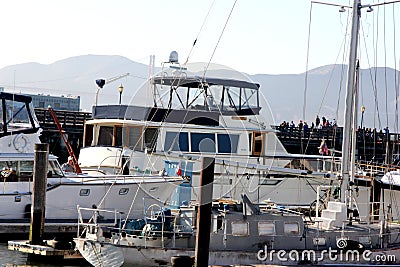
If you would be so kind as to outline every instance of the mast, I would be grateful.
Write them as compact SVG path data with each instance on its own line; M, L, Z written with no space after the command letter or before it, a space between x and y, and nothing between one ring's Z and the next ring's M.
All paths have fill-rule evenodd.
M351 161L352 148L351 147L352 135L355 131L353 121L354 98L356 94L355 78L356 68L356 62L358 43L358 37L360 16L361 4L361 0L354 0L353 6L352 23L348 70L346 92L345 107L342 146L342 167L341 172L342 180L341 201L348 204L348 199L345 192L347 191L349 195L351 194L350 185L352 185L350 178L350 171L352 170Z

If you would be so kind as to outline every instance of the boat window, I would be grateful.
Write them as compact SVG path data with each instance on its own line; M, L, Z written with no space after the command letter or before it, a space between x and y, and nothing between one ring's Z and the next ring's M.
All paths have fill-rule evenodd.
M269 235L275 235L275 223L272 221L267 221L263 222L258 222L258 232L260 236Z
M259 184L261 185L265 185L274 186L281 182L283 180L268 179L269 178L265 179L259 180Z
M232 235L237 236L245 236L249 235L249 224L246 222L232 222L231 225L232 231Z
M241 109L245 109L254 108L258 107L258 90L249 88L242 88L241 91Z
M119 195L125 195L129 192L129 188L121 188L119 191Z
M251 152L252 150L252 133L249 133L248 136L249 140L248 138L249 144L248 143L249 146L249 150L247 151Z
M147 128L145 129L144 142L145 142L144 145L146 149L147 147L148 152L154 152L156 147L158 135L158 129L156 128Z
M223 100L223 109L226 110L239 110L240 88L226 86L224 91Z
M218 148L218 153L237 153L238 139L239 141L239 135L233 134L217 134Z
M14 123L29 123L29 118L25 103L13 101L11 100L6 100L6 121L11 124Z
M194 152L215 152L215 134L205 133L191 133L191 151Z
M125 128L120 127L116 126L115 129L115 141L114 145L117 146L122 146L122 136L123 128L125 131Z
M94 145L92 144L93 140L93 125L85 125L84 132L84 145L83 143L84 148L86 146Z
M175 132L167 132L166 135L164 147L164 151L181 151L188 152L189 150L188 133L186 132L179 132L181 133Z
M50 160L49 162L48 169L48 177L56 178L64 176L63 175L63 174L58 163L57 165L57 161L54 160Z
M252 155L255 156L259 156L261 155L263 150L263 146L264 138L262 133L260 132L253 132Z
M124 145L126 145L130 148L134 150L140 150L142 149L141 142L142 138L141 137L141 132L142 128L140 127L129 127L127 136L128 140L127 140L124 138L126 140Z
M110 146L112 145L113 137L113 127L107 126L101 126L99 132L99 136L98 140L97 145L106 145Z
M80 196L89 196L90 194L90 189L80 189Z
M18 162L14 161L4 161L0 162L0 177L2 182L4 178L5 181L16 181L19 174L18 173Z
M284 233L287 234L299 234L300 230L299 228L299 224L296 222L284 222Z
M25 103L6 99L4 103L4 108L1 104L0 109L0 119L3 123L0 123L0 131L3 132L4 130L4 123L8 132L12 131L16 131L25 129L33 127L30 125L29 112ZM3 112L5 112L5 121L3 121Z

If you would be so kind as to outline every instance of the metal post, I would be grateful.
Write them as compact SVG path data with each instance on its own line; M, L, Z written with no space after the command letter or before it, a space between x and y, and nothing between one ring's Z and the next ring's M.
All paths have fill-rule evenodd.
M34 164L33 187L33 191L31 211L31 217L29 237L30 244L37 245L41 245L44 229L45 210L46 192L47 175L48 167L48 163L49 145L46 143L42 144L35 144L34 149Z
M200 176L200 184L199 205L197 217L197 233L196 237L195 258L195 267L208 267L209 250L211 223L212 199L213 188L214 172L215 159L213 158L204 157L202 161L202 170Z
M341 173L342 179L341 202L346 203L347 208L349 205L348 199L345 198L344 192L350 190L351 152L351 147L353 124L353 115L355 88L355 80L356 62L358 42L359 23L361 3L359 2L362 0L354 0L353 6L352 25L350 46L349 61L346 90L345 109L343 132L342 149L342 168Z

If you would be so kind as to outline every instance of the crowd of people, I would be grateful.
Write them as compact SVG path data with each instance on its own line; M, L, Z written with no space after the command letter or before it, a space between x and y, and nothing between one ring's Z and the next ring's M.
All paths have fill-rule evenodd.
M316 122L312 121L310 126L306 121L300 120L298 124L296 125L293 121L293 119L290 123L285 121L284 121L280 124L280 128L282 129L286 129L288 128L292 129L296 128L300 131L308 132L311 129L322 129L327 127L330 128L336 127L337 125L336 119L334 117L331 122L324 116L323 115L321 119L317 114L315 121Z
M291 131L297 131L305 133L305 134L316 129L325 129L329 130L337 127L337 122L334 117L330 122L324 115L320 118L317 114L315 121L313 121L310 126L306 121L300 120L296 125L293 120L289 123L288 121L284 121L279 125L279 129L283 132L287 132L287 130ZM363 138L367 141L376 141L374 142L385 141L389 136L390 132L389 127L385 127L385 128L378 131L376 128L369 128L358 126L357 133L359 138Z
M389 129L389 127L385 127L382 131L382 129L378 131L376 128L372 129L373 128L368 128L362 127L361 129L360 125L357 130L357 133L359 138L363 138L367 141L373 141L377 142L384 141L388 140L390 132Z

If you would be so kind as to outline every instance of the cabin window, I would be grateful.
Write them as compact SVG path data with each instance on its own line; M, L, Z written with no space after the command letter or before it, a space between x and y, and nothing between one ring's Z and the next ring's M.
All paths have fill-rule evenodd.
M248 236L249 234L249 224L246 222L232 222L231 225L232 231L232 235L237 236Z
M187 132L180 132L182 133L174 132L167 132L166 135L164 147L164 151L180 151L187 152L189 151L189 147L188 134Z
M158 129L156 128L146 128L145 131L144 138L145 136L144 145L146 149L147 147L148 152L154 152L156 147L158 135Z
M15 123L29 123L29 120L28 111L26 107L25 103L13 101L11 100L5 100L6 112L6 122L11 129L13 127L9 126Z
M240 109L240 105L239 101L240 97L240 89L241 88L225 86L227 87L224 87L223 104L223 109L226 110L238 110Z
M259 180L259 184L262 185L274 186L281 182L281 180L271 179L268 178L266 179Z
M300 230L299 228L299 224L296 222L285 222L284 225L284 233L287 234L299 234Z
M272 221L267 221L263 222L258 222L258 232L260 236L271 235L275 235L275 223Z
M326 238L324 237L316 237L318 238L313 238L313 245L316 246L325 246L326 244Z
M249 133L248 136L248 140L249 142L248 147L248 151L251 152L252 150L252 133Z
M116 126L115 129L115 143L114 141L115 146L122 146L122 133L124 128Z
M84 130L84 142L83 147L92 145L93 137L93 125L90 125L86 124Z
M241 91L241 109L247 109L254 108L258 107L258 90L254 89L246 88L242 88Z
M99 132L99 136L97 145L102 145L111 146L113 141L113 127L105 126L101 126Z
M129 192L129 188L121 188L119 191L119 195L125 195Z
M263 147L264 138L262 133L260 132L253 132L252 145L252 155L255 156L260 156L262 153L263 149L264 145Z
M90 194L90 189L80 189L80 196L89 196Z
M203 133L191 133L191 151L194 152L208 152L215 153L215 134Z
M217 134L218 148L218 153L237 153L237 149L239 137L239 135L229 134Z
M131 149L136 150L140 150L142 149L141 142L142 144L141 132L142 128L140 127L129 127L128 130L128 141L127 139L125 145L129 146Z
M53 178L57 177L61 177L64 175L59 167L59 166L55 160L50 160L48 166L48 177ZM33 170L33 165L32 168Z

